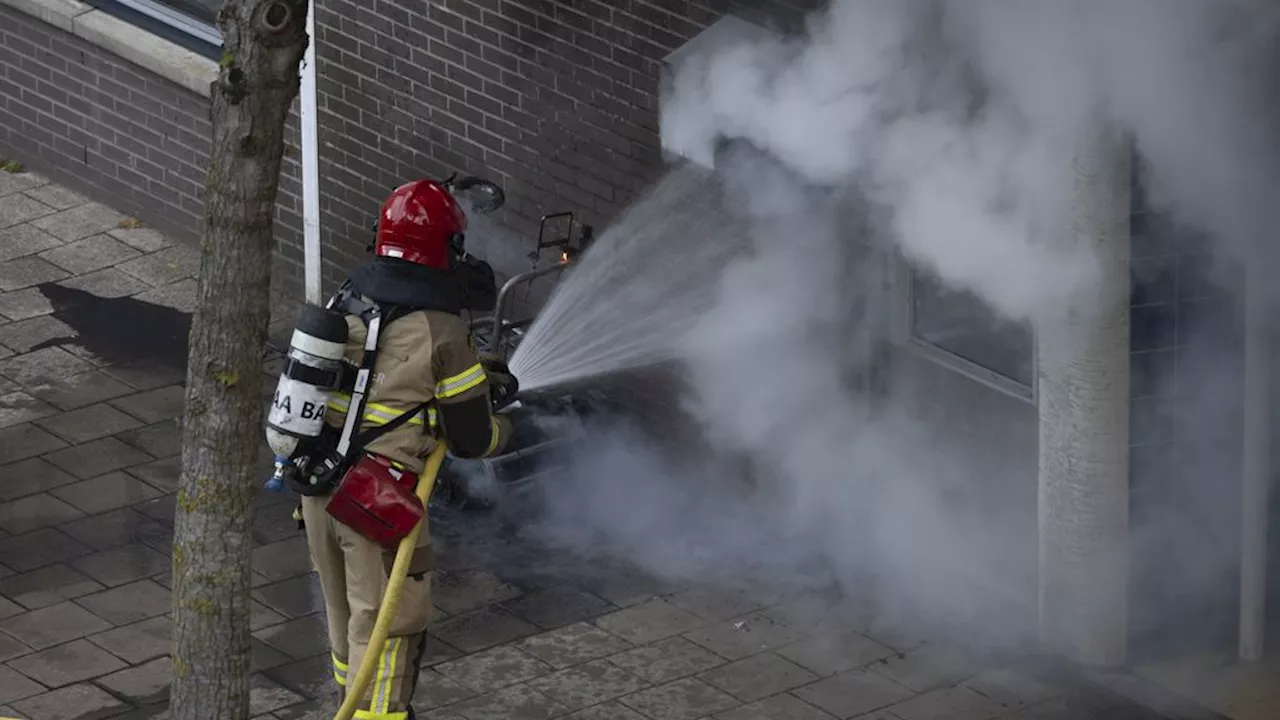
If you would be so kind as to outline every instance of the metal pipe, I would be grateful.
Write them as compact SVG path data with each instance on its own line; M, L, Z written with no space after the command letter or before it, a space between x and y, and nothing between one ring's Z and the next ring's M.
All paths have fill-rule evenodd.
M316 0L310 0L307 14L307 32L309 39L301 68L300 109L301 152L302 160L304 256L305 299L309 303L319 305L321 301L321 258L317 112L316 35Z
M1268 553L1268 525L1271 475L1270 439L1271 435L1271 352L1265 296L1267 267L1261 262L1250 262L1246 272L1245 305L1244 411L1243 420L1242 536L1239 623L1239 656L1243 661L1261 661L1264 652Z
M488 319L491 324L491 335L490 346L492 351L498 352L502 346L502 338L507 326L504 316L508 298L513 288L521 284L528 284L539 277L558 271L562 272L571 264L567 261L563 261L557 264L543 268L533 270L513 276L501 288L496 299L494 312L492 318ZM485 322L484 318L475 322Z

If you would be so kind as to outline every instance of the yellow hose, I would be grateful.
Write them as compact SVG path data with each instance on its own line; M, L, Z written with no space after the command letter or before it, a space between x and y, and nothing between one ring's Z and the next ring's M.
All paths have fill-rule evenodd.
M381 652L375 649L384 645L400 602L406 576L426 518L425 511L446 453L445 444L441 439L428 456L424 470L420 477L415 493L424 505L424 520L418 523L408 535L400 541L368 647L355 677L348 681L346 697L333 720L351 720L362 701L374 674Z

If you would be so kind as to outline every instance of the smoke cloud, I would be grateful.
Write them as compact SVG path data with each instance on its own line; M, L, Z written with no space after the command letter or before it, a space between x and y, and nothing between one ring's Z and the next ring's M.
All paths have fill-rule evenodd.
M829 577L873 595L883 609L908 607L945 622L969 621L976 637L1007 623L994 608L1000 599L1035 606L1035 410L1016 401L997 400L900 350L882 361L897 304L888 282L894 252L1013 321L1032 322L1100 282L1098 259L1072 234L1073 159L1079 147L1108 125L1128 134L1143 164L1148 201L1179 234L1210 237L1220 291L1235 292L1227 270L1245 258L1272 257L1280 154L1275 122L1277 14L1247 3L1179 0L962 0L836 0L797 36L729 38L681 60L663 103L661 131L665 147L717 171L727 209L751 243L745 250L723 239L659 193L634 205L624 225L675 231L689 217L680 277L710 282L716 296L666 333L653 331L632 308L610 306L610 297L678 300L686 294L656 262L628 274L613 249L627 233L605 232L586 260L613 269L604 283L584 264L551 301L560 325L577 312L679 359L690 389L684 405L706 434L697 460L678 460L625 433L611 432L554 491L546 526L558 539L583 547L611 546L670 578L703 578L711 569L790 582ZM1222 582L1234 553L1190 548L1179 577L1202 589ZM1180 434L1204 434L1227 413L1220 400L1183 400ZM1232 362L1212 353L1194 358L1209 389L1228 388ZM1184 489L1209 506L1225 508L1220 489L1202 483ZM1196 459L1208 466L1240 449L1227 438ZM1235 530L1209 511L1195 520L1225 537Z

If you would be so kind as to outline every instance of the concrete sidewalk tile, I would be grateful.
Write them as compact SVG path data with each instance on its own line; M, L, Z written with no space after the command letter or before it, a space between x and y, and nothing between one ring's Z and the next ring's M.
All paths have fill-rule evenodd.
M139 251L105 234L96 234L40 253L39 257L75 275L84 274L129 261L142 256Z
M808 703L838 717L847 718L881 709L914 697L914 692L883 677L863 670L857 670L828 678L793 691L794 695Z
M74 444L83 443L106 436L141 427L142 423L109 404L101 403L62 413L55 417L43 419L35 424Z
M1010 708L1015 708L1042 703L1067 692L1067 688L1061 686L1049 679L1009 669L994 669L982 673L963 682L963 685L996 702Z
M24 256L0 263L0 291L9 292L66 279L70 276L66 271L46 261L35 256Z
M76 481L76 478L40 458L29 458L0 467L0 501L5 501L53 489Z
M129 544L140 543L152 547L172 545L172 527L164 525L131 508L120 508L114 510L61 525L59 529L64 533L98 550L109 549Z
M136 582L78 598L75 603L115 626L121 626L169 613L173 597L169 591L149 579Z
M98 687L88 684L76 684L14 703L15 710L37 720L77 720L106 717L116 710L123 710L126 706L120 701Z
M71 566L108 587L113 587L149 577L169 569L172 563L168 556L149 547L139 544L130 544L81 557L70 561Z
M638 645L646 644L695 629L705 624L703 620L660 599L656 599L597 618L594 623L604 630Z
M23 224L0 229L0 262L4 262L34 255L61 245L62 241L43 231L29 224ZM0 307L9 307L7 303L0 301ZM23 291L41 295L37 290ZM21 318L9 314L6 309L5 314L16 319Z
M58 284L64 287L82 291L106 299L114 299L137 294L146 290L150 287L140 280L129 275L114 267L109 267L85 274L76 276L61 280Z
M888 711L902 720L989 720L1005 712L1005 707L973 691L963 687L949 687L927 693L889 707Z
M51 183L27 189L24 193L42 203L58 210L64 210L90 203L90 199L71 190L61 185Z
M120 221L123 217L120 213L104 205L92 202L50 214L33 221L34 225L65 241L76 240L118 228Z
M18 321L25 320L53 313L53 306L45 296L36 288L28 288L26 289L0 294L0 314L13 320Z
M101 590L104 586L63 564L55 564L6 578L3 588L4 594L12 600L29 609L38 609L83 596ZM86 553L91 550L85 546L82 551Z
M185 372L171 367L157 365L153 362L140 362L114 366L105 370L109 375L125 383L139 391L150 391L164 386L185 382Z
M488 605L514 599L520 595L520 590L504 582L489 572L482 570L462 570L458 571L437 571L433 590L433 601L438 607L451 614L459 614Z
M622 697L620 703L650 718L661 718L665 720L694 720L726 711L740 704L732 697L695 678L687 678Z
M699 673L724 664L724 660L707 650L681 637L673 637L656 643L617 654L607 658L610 662L654 684L660 684Z
M263 674L304 697L322 698L336 690L330 655L326 653L302 660L273 667L263 671Z
M286 622L288 618L257 601L250 599L250 632L256 632L265 628L276 626ZM164 573L166 577L172 573ZM171 585L166 587L171 590Z
M186 279L194 279L199 275L200 253L196 249L180 245L176 245L162 250L135 258L121 264L120 269L156 287L167 285Z
M93 635L87 638L90 642L133 665L139 664L158 657L168 656L171 650L171 620L164 615Z
M38 493L0 504L0 529L12 535L16 536L37 530L54 527L59 524L83 517L83 512L47 493Z
M161 657L146 663L119 671L98 679L96 683L116 695L137 704L144 704L164 701L167 697L172 675L172 660L168 657Z
M678 593L666 598L667 602L677 607L700 617L709 622L722 621L762 609L769 604L770 598L760 596L749 590L728 590L712 587L697 587Z
M820 635L793 643L778 649L778 654L821 676L828 676L859 668L896 655L896 651L858 633L847 633L840 635Z
M252 552L252 569L272 582L311 573L313 568L307 542L305 537L294 537L286 540L256 548Z
M0 343L22 354L28 353L40 346L52 343L69 343L63 350L71 352L78 333L73 327L53 315L45 314L13 322L0 328ZM59 374L59 379L70 377Z
M560 669L623 652L633 647L631 643L585 622L582 622L533 636L517 643L519 648L555 668Z
M581 580L584 589L620 607L632 607L651 600L657 597L671 594L684 589L630 567L603 567Z
M64 602L59 604L36 610L0 621L0 629L36 650L42 650L94 633L109 629L114 626L108 622L72 602Z
M496 608L487 608L451 617L436 624L432 633L447 643L465 652L475 652L535 634L538 628Z
M306 699L295 692L259 673L250 676L250 715L260 715L272 712L302 702Z
M444 677L470 688L478 693L485 693L548 674L554 670L551 666L512 646L501 646L437 665L433 669Z
M30 172L23 172L13 173L5 171L0 171L0 196L7 196L41 187L48 184L48 180L38 174Z
M153 457L112 437L108 437L53 452L45 456L50 462L64 470L82 479L94 478L116 470L152 461Z
M152 424L181 417L185 400L185 388L181 385L171 385L166 387L119 398L110 402L116 407L148 424Z
M328 648L327 624L322 613L293 619L263 627L253 632L253 637L286 654L295 660L302 659L326 652Z
M467 720L545 720L562 715L568 710L561 705L524 684L517 684L492 693L446 707L446 713L436 713L442 715L452 711Z
M181 473L181 448L179 443L177 452L166 458L128 468L127 472L163 492L168 493L177 491ZM296 523L292 529L291 535L296 535Z
M94 369L94 365L60 347L48 347L7 358L0 362L0 374L24 386L32 387L31 393L38 397L40 386L56 384ZM43 320L37 317L31 321L23 321L14 325ZM4 326L1 331L12 326Z
M33 425L25 424L15 427L0 429L0 465L5 465L66 447L68 443Z
M42 685L13 670L0 665L0 703L10 703L46 692L46 688Z
M572 710L576 710L611 700L650 687L647 682L603 660L598 660L555 672L529 682L529 686Z
M819 680L818 676L791 662L773 653L763 653L702 673L699 678L743 702L749 703Z
M463 656L463 652L429 633L419 665L424 668L433 667L440 664Z
M478 693L474 690L441 675L433 670L420 670L414 696L413 703L416 711L426 711L464 701L476 697Z
M110 673L128 666L125 662L91 643L82 639L29 654L9 662L10 667L51 688L57 688Z
M578 588L569 586L559 586L552 588L531 592L513 600L502 603L502 607L518 617L546 629L553 629L603 615L618 609L607 601Z
M198 284L196 280L181 280L140 293L135 296L137 300L173 309L188 314L193 314L197 308L198 298Z
M26 655L33 651L27 646L16 639L4 633L0 633L0 664L8 660Z
M0 596L0 620L4 619L26 612L26 608L7 598Z
M170 241L162 234L152 228L135 228L129 229L117 228L107 231L107 234L142 252L147 253L155 252L171 245Z
M39 219L46 218L57 211L53 208L25 194L0 195L0 227L8 227Z
M976 675L984 669L976 664L974 660L958 649L942 646L926 646L902 655L892 657L868 666L870 670L918 692L922 692L957 683Z
M834 720L834 716L789 694L779 694L745 706L716 715L713 720ZM872 718L863 718L863 720L875 720Z
M564 720L650 720L614 700L613 701L575 712L564 717Z
M57 410L52 406L37 399L25 392L20 391L0 394L0 428L10 427L51 417L57 414Z
M288 618L296 618L324 611L323 597L318 582L314 575L304 575L257 588L252 591L253 598L261 602L269 608Z
M251 672L261 672L293 662L293 658L256 639L251 639L250 645L251 653Z
M54 496L90 515L111 511L161 496L161 491L134 477L119 471L115 471L105 475L58 488L50 493Z
M713 625L691 632L684 633L684 637L730 660L738 660L760 652L776 649L801 639L806 635L802 630L783 624L763 612L759 612Z
M182 429L180 419L176 419L166 420L137 429L124 432L117 435L118 439L141 450L155 457L163 459L181 455Z
M134 388L112 377L101 370L92 370L55 382L48 382L32 386L26 389L33 395L65 411L73 410L136 392Z

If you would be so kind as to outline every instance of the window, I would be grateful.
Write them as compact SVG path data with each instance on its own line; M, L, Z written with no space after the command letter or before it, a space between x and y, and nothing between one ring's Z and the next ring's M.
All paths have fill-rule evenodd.
M221 34L216 25L216 13L223 0L88 0L88 4L188 49L215 59L220 56Z
M1003 319L975 294L949 287L939 279L916 268L907 268L908 316L908 341L932 358L1005 392L1027 399L1035 399L1035 354L1033 333L1030 324Z

